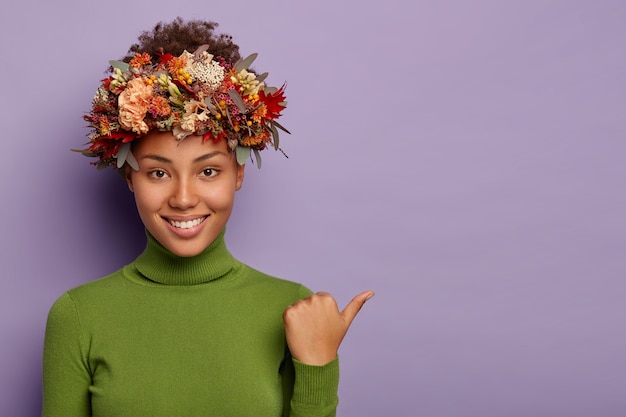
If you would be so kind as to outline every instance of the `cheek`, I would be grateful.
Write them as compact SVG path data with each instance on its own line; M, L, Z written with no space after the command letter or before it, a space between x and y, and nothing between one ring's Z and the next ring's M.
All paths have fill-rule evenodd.
M147 188L140 185L136 185L134 193L135 197L135 202L137 207L140 212L144 211L143 212L156 209L160 206L159 199L160 201L159 194Z
M212 189L205 194L205 200L208 205L215 210L224 211L229 211L233 208L234 196L235 192L233 186L229 185L230 186L226 186Z

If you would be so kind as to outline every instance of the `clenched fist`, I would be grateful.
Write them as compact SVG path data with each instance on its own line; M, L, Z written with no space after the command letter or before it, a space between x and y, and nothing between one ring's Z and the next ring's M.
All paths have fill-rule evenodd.
M364 303L374 295L374 291L366 291L354 297L343 310L339 311L336 301L329 293L319 292L297 302L286 308L283 314L287 342L292 355L296 359L305 364L321 366L335 359L340 345L349 327Z

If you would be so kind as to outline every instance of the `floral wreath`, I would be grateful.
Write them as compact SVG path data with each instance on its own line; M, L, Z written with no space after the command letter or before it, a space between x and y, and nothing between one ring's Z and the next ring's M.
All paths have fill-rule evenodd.
M243 165L253 152L257 167L261 166L260 152L269 144L280 151L278 129L291 133L276 121L286 106L284 91L285 85L279 88L266 86L264 80L268 73L258 75L247 70L256 58L256 53L231 65L222 58L207 53L208 45L203 45L192 54L185 51L178 57L167 54L160 54L156 63L148 53L137 53L129 62L111 61L111 75L103 80L94 97L91 112L84 116L92 131L88 136L91 145L80 152L85 156L99 158L94 164L99 168L110 166L122 167L126 161L133 169L138 170L138 165L130 150L132 141L143 136L153 129L172 132L177 140L181 141L191 134L201 135L204 142L210 139L216 142L225 139L230 150L236 153L238 163Z

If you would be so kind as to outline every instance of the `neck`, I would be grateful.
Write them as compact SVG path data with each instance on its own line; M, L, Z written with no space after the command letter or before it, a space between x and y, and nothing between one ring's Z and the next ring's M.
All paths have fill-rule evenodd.
M191 257L182 257L174 254L163 246L148 232L146 250L133 262L137 269L145 278L154 282L167 285L193 285L205 283L224 277L238 263L227 250L224 239L225 230L223 230L210 245L198 255Z

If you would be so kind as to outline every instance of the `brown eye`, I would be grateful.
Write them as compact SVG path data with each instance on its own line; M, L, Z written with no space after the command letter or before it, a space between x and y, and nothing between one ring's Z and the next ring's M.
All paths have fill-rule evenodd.
M159 179L164 178L167 176L166 172L162 170L158 169L150 172L149 174L151 177Z
M202 174L203 175L207 177L211 177L216 175L217 173L218 172L214 169L210 168L205 168L207 169L203 169Z

